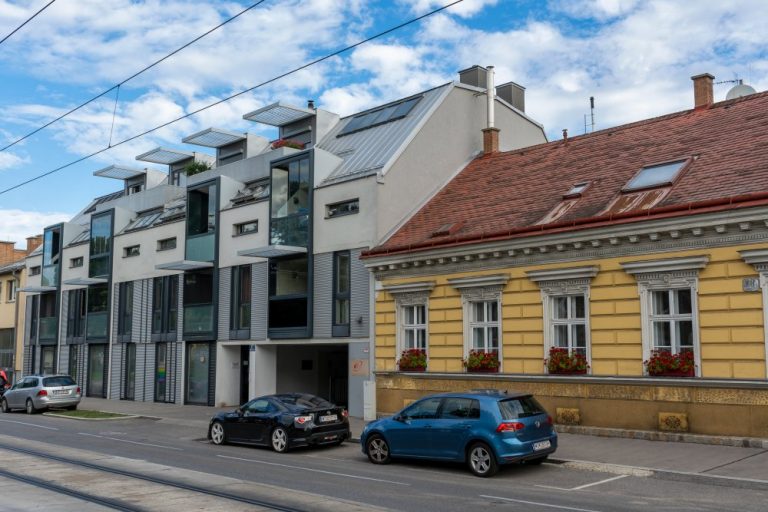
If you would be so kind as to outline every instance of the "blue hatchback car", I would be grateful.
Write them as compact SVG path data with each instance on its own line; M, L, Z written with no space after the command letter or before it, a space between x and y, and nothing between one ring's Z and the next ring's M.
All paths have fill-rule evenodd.
M408 406L394 416L373 421L366 426L361 436L362 450L373 464L387 464L394 458L411 458L465 462L476 476L489 477L496 473L500 465L525 461L529 464L539 464L557 449L557 435L553 427L552 419L532 395L524 393L511 393L495 390L481 390L471 392L434 395L426 397Z

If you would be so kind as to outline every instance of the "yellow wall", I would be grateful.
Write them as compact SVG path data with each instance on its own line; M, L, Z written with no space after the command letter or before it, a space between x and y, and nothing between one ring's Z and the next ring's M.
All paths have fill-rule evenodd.
M636 279L621 268L621 262L707 255L709 259L707 266L699 272L698 294L701 358L700 377L765 379L766 371L762 292L742 292L742 278L759 276L753 267L743 262L738 250L767 248L762 244L585 261L490 270L479 272L400 279L383 279L385 285L435 279L436 285L429 297L428 332L429 372L461 372L464 349L461 294L447 283L447 279L504 273L511 275L502 294L503 373L544 374L543 310L540 288L526 277L526 271L597 265L600 270L591 282L589 303L591 334L592 375L637 376L643 375L640 303ZM376 300L376 370L391 371L396 369L396 326L394 297L386 291L379 291Z

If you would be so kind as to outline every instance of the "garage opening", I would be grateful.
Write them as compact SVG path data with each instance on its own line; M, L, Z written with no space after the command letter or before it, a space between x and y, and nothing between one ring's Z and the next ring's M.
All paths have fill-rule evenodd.
M320 396L340 406L348 407L349 395L349 351L347 345L315 345L309 346L303 345L289 346L278 346L277 355L277 392L304 392Z

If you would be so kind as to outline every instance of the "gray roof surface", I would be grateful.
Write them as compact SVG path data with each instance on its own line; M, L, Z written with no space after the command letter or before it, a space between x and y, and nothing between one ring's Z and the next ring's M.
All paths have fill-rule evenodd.
M23 258L15 262L1 266L0 267L0 274L4 274L10 272L21 269L25 267L25 256Z
M374 174L382 170L389 161L412 135L415 129L453 84L449 83L421 93L423 97L408 115L404 118L337 137L349 121L360 113L343 118L316 146L343 159L343 163L329 176L324 180L323 184ZM383 105L374 108L380 109Z

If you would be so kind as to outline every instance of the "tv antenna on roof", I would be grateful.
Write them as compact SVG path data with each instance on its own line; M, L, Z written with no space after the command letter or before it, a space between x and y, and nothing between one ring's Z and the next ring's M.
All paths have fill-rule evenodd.
M588 126L590 127L590 132L594 132L595 124L595 119L594 108L595 110L594 96L590 96L590 117L592 123L588 124L587 119L587 114L584 114L584 132L586 135Z
M736 78L732 80L724 80L719 82L715 82L716 85L730 83L737 84L729 90L726 95L726 100L738 98L756 93L756 90L752 87L743 83L743 79Z

